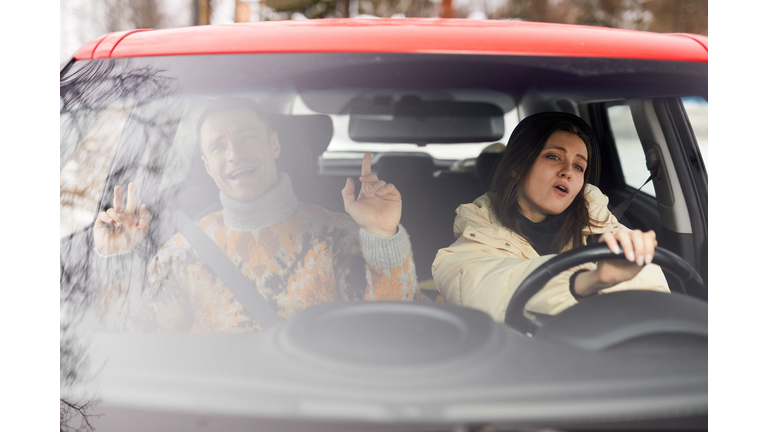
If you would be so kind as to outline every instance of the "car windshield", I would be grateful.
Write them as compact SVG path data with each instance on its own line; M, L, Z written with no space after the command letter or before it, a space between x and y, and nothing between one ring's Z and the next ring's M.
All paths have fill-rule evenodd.
M314 56L275 56L262 60L246 56L219 56L214 63L205 58L174 58L158 60L121 60L78 64L69 74L72 88L65 82L62 88L61 144L62 204L61 235L65 235L92 222L96 203L110 164L121 164L112 157L119 141L140 151L152 151L144 157L151 159L134 166L137 181L148 174L144 163L163 164L161 172L155 172L158 192L177 187L195 173L189 171L196 156L197 136L195 128L203 106L208 102L224 96L238 96L256 101L268 112L282 115L287 123L318 122L314 130L303 130L310 142L294 143L285 131L286 145L311 152L312 162L299 169L315 171L322 177L329 173L353 175L365 152L372 152L375 160L387 154L417 153L430 156L436 167L434 172L470 169L471 160L494 144L505 143L519 119L513 94L487 88L443 88L433 85L420 88L408 82L360 82L356 88L343 76L335 76L324 68L308 70ZM425 101L462 101L491 103L503 110L503 123L495 140L442 143L436 142L386 143L349 138L350 113L347 106L354 97L393 97L396 101L406 95ZM211 71L188 74L188 70L206 69L222 63L234 70L249 71L227 76ZM312 201L331 209L338 209L339 197L333 196L327 202ZM82 192L84 173L88 173L88 192ZM160 154L148 144L150 140L163 147ZM287 69L301 70L291 75L282 74ZM358 74L366 74L364 64ZM69 189L77 189L77 193L68 194ZM89 199L88 203L76 201Z
M500 341L509 339L528 347L532 338L488 330L497 322L475 310L453 306L436 285L432 266L439 249L451 246L461 234L453 224L457 209L489 191L495 166L519 121L538 112L555 111L588 117L602 147L600 189L610 196L611 209L632 195L651 176L646 159L686 154L706 180L706 63L640 60L488 55L327 53L170 56L76 61L62 73L60 108L60 209L62 316L62 373L77 393L125 404L126 409L193 410L197 403L201 412L300 418L409 424L472 424L542 420L507 410L499 400L540 392L537 403L549 398L537 378L522 373L514 385L494 383L495 378L462 363L469 351L502 365L509 354ZM656 182L636 196L621 224L667 234L659 245L691 253L686 258L705 270L697 221L680 222L680 201L669 201ZM369 303L372 299L442 306L433 316L448 327L438 329L408 315L388 327L362 325L344 343L324 339L322 331L336 331L345 322L311 318L326 305ZM408 235L409 249L384 254L382 244L366 238L348 202L360 197L367 166L378 179L396 187L403 211L389 236ZM678 104L696 129L678 150L649 149L641 120L635 113L657 103ZM369 387L354 397L322 395L319 389L347 373L356 384L364 382L361 363L380 370L393 384L377 383L383 402L373 401ZM481 389L467 397L456 387L418 383L434 375L446 376L463 369ZM546 346L553 352L517 359L522 371L548 356L568 357L573 364L601 364L592 354L576 355ZM553 371L544 385L565 393L591 387ZM403 388L435 396L423 405L401 406L395 402ZM671 291L706 299L706 293L667 274ZM581 405L564 402L541 416L571 420ZM104 226L132 225L126 240L100 240ZM303 318L314 328L281 333L272 331L273 324ZM621 388L622 373L617 367L600 397L604 403ZM627 400L665 412L640 390ZM241 287L243 273L260 289L255 300ZM665 379L679 378L695 387L701 383L675 369ZM453 308L476 327L438 314ZM395 344L395 352L368 346L371 340ZM217 355L226 352L243 359L220 365ZM626 349L641 356L655 348L641 344ZM122 385L120 392L99 387L102 379ZM118 371L100 375L101 364L119 364ZM388 309L370 309L366 315L387 317ZM626 382L642 382L642 373L633 370ZM663 342L668 346L690 343L672 338ZM682 172L664 164L668 176ZM289 387L300 397L286 397ZM460 339L461 350L448 343ZM504 238L494 248L504 251Z

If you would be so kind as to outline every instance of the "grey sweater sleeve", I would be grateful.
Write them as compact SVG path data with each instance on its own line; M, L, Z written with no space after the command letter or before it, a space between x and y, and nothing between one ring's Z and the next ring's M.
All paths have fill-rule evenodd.
M361 248L363 256L368 264L381 269L390 269L400 267L408 260L412 259L411 254L411 243L408 235L405 229L402 225L398 225L398 229L396 234L390 237L385 237L372 234L361 228L359 230Z
M366 264L366 276L367 284L365 297L370 300L391 300L408 301L421 299L409 237L403 226L399 224L397 233L391 237L384 237L373 235L362 229L359 234L362 254Z

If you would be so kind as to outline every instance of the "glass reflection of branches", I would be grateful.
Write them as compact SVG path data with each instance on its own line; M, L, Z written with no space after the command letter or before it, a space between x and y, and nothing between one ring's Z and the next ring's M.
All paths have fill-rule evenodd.
M141 155L134 153L119 160L121 146L125 146L127 141L147 143L148 151L155 151L168 141L170 123L155 109L136 109L154 105L167 106L164 102L156 103L176 91L175 79L166 75L164 69L150 65L137 65L128 60L99 60L75 63L62 77L60 84L61 138L61 184L60 195L63 237L60 252L60 297L61 313L60 336L60 430L76 430L93 431L91 420L99 414L94 412L98 399L94 396L72 396L71 388L86 384L92 379L87 352L87 340L76 330L97 297L93 289L100 275L125 275L127 270L119 266L94 269L91 234L88 228L99 210L100 200L109 177L122 177L121 173L144 174L145 179L158 171L157 167L144 166L139 169Z
M132 66L130 59L109 59L75 63L62 78L60 84L61 112L88 107L102 105L106 102L123 99L131 99L137 101L145 101L166 96L174 91L173 85L173 78L164 75L167 70L151 65Z
M133 66L129 59L108 59L75 63L60 80L61 140L62 144L61 165L66 161L73 150L73 146L82 141L96 117L105 107L118 101L131 101L135 104L141 104L167 96L177 90L174 79L165 75L166 70L152 65Z

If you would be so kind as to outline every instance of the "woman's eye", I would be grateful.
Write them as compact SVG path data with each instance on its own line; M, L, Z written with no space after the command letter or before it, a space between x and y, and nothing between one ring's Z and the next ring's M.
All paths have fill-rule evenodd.
M578 171L583 172L584 170L584 168L582 166L578 165L574 165L574 168Z
M547 155L546 157L551 160L559 160L559 158L557 156L553 155Z

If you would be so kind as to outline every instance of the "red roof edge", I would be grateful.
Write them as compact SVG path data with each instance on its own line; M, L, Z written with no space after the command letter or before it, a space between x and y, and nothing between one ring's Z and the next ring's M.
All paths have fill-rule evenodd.
M708 37L706 36L696 34L684 33L668 33L667 35L686 37L692 39L696 41L704 47L707 51L708 53Z
M117 45L126 37L134 33L155 30L153 29L133 29L135 30L130 30L111 33L105 36L95 48L93 51L92 59L98 59L109 58Z
M74 55L76 60L104 59L108 58L183 55L259 53L381 52L458 53L623 58L708 62L708 36L684 33L665 34L584 26L526 22L419 19L406 19L359 20L349 19L291 21L276 21L167 29L149 32L145 29L129 30L108 34L87 44Z
M105 38L110 34L105 34L89 42L76 51L72 57L76 60L88 60L93 59L93 54L96 48L101 42Z

